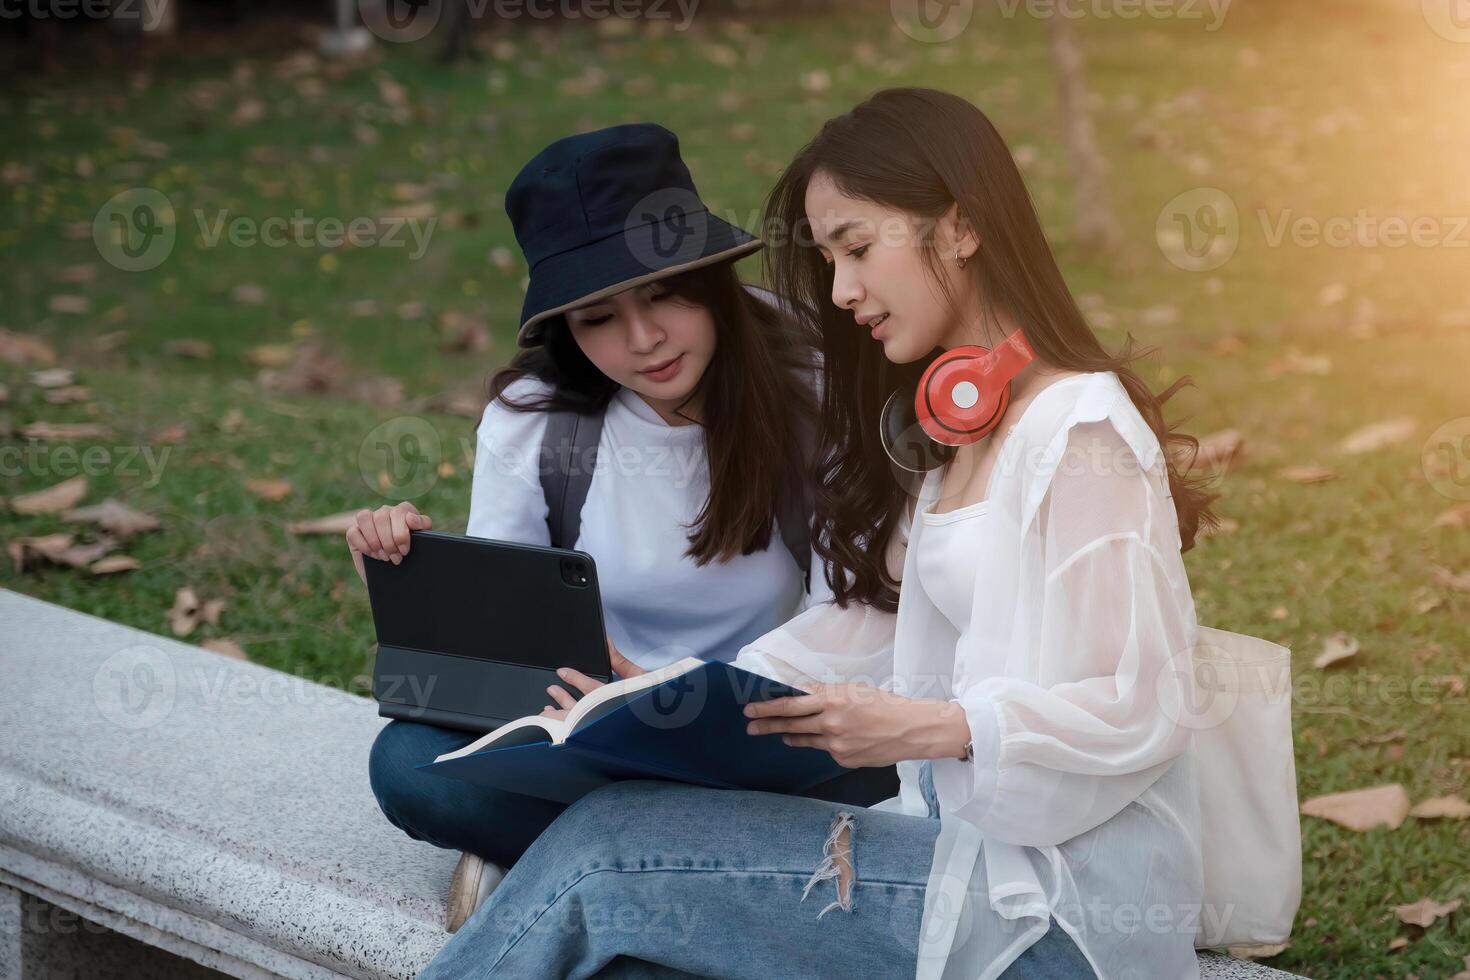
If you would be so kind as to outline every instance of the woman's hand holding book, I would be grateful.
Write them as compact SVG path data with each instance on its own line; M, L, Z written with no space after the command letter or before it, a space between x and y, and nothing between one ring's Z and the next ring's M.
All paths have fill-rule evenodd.
M555 703L544 708L540 716L562 719L566 717L568 710L577 704L576 699L561 686L551 685L546 690ZM648 673L645 669L632 662L620 653L609 637L607 643L612 670L620 678L627 678ZM603 686L604 682L597 680L569 667L564 667L557 670L559 678L585 695Z

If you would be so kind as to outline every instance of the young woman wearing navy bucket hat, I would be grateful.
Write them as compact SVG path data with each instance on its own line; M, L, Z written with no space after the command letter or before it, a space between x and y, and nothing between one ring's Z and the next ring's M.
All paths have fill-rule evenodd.
M744 645L827 595L824 575L807 575L811 560L803 438L813 422L814 347L772 303L738 281L732 262L761 248L762 241L708 212L679 153L677 136L661 126L639 122L564 138L545 148L520 171L506 195L506 209L531 271L518 331L519 354L490 380L491 398L478 429L468 535L585 550L597 561L614 671L623 677L691 655L728 661ZM564 806L443 779L413 768L474 739L472 733L396 720L381 729L371 752L369 777L386 818L415 838L464 852L451 883L446 925L453 932ZM409 547L409 531L430 528L430 520L407 501L361 513L346 537L360 576L364 557L398 562ZM567 685L588 691L596 682L567 670ZM573 698L555 686L548 693L562 711ZM897 781L886 772L878 778L889 790Z

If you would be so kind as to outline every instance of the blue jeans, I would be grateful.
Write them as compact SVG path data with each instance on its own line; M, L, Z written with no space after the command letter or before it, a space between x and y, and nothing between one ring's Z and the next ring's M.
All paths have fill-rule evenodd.
M413 838L447 849L468 851L506 868L514 864L532 843L566 809L566 805L447 778L415 769L416 765L433 761L438 755L461 748L478 738L477 734L424 724L395 720L381 728L370 751L369 778L374 795L388 820Z
M417 770L415 765L432 762L438 755L458 749L477 739L478 734L396 719L382 727L370 752L369 777L374 794L386 819L413 838L448 849L468 851L504 867L511 867L531 843L566 809L566 805L449 779ZM839 802L870 803L897 794L896 776L890 769L852 771L843 777L801 794Z
M633 781L605 786L574 803L538 838L492 894L429 964L418 980L454 980L484 977L729 977L768 980L772 977L914 976L937 820L770 793L716 790L661 782ZM1092 977L1091 967L1055 919L1050 930L1003 973L1005 980ZM850 815L853 880L847 905L838 902L838 880L821 874L841 814ZM935 814L931 782L923 784Z

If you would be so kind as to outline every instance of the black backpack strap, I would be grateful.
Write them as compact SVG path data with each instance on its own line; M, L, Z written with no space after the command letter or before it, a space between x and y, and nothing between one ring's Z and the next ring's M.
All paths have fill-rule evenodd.
M580 530L581 511L586 500L594 472L603 419L603 413L585 415L570 411L549 412L547 426L543 436L541 461L551 463L540 467L541 486L547 506L547 522L551 547L570 548L576 543Z
M785 480L777 506L777 523L784 544L801 570L805 587L810 589L811 559L810 524L811 512L810 499L803 482L799 477Z

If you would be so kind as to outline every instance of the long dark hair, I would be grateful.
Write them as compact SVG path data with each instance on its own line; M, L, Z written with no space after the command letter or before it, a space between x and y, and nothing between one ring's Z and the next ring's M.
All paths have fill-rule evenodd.
M808 451L802 448L802 430L815 428L816 405L813 391L815 337L742 286L729 261L657 280L669 292L710 310L716 331L715 353L691 396L703 391L702 424L710 477L710 493L690 533L688 554L699 566L767 548L782 491L810 474ZM516 411L573 411L587 415L604 411L619 386L586 359L562 315L546 321L544 346L523 350L489 379L489 396ZM508 386L529 374L552 386L544 395L517 402L503 396Z
M766 228L783 230L765 255L767 278L778 293L788 296L822 339L823 391L816 458L814 543L838 603L857 600L892 611L897 605L897 584L884 559L905 507L905 489L894 480L879 435L880 412L889 395L901 387L911 390L931 358L896 366L830 300L834 271L798 230L811 227L804 210L807 185L818 171L830 176L843 194L934 221L955 205L977 235L981 247L968 266L990 318L1001 309L1017 324L1040 360L1068 370L1115 372L1162 446L1175 442L1187 444L1191 463L1199 441L1165 426L1161 405L1191 380L1186 375L1156 397L1129 364L1154 350L1134 353L1131 334L1122 352L1111 356L1100 344L1069 293L1011 152L988 118L964 98L932 89L897 88L880 91L851 111L828 121L784 172L767 200ZM1218 524L1208 505L1215 497L1164 452L1184 551L1192 548L1199 527ZM922 249L926 267L940 284L933 247Z

